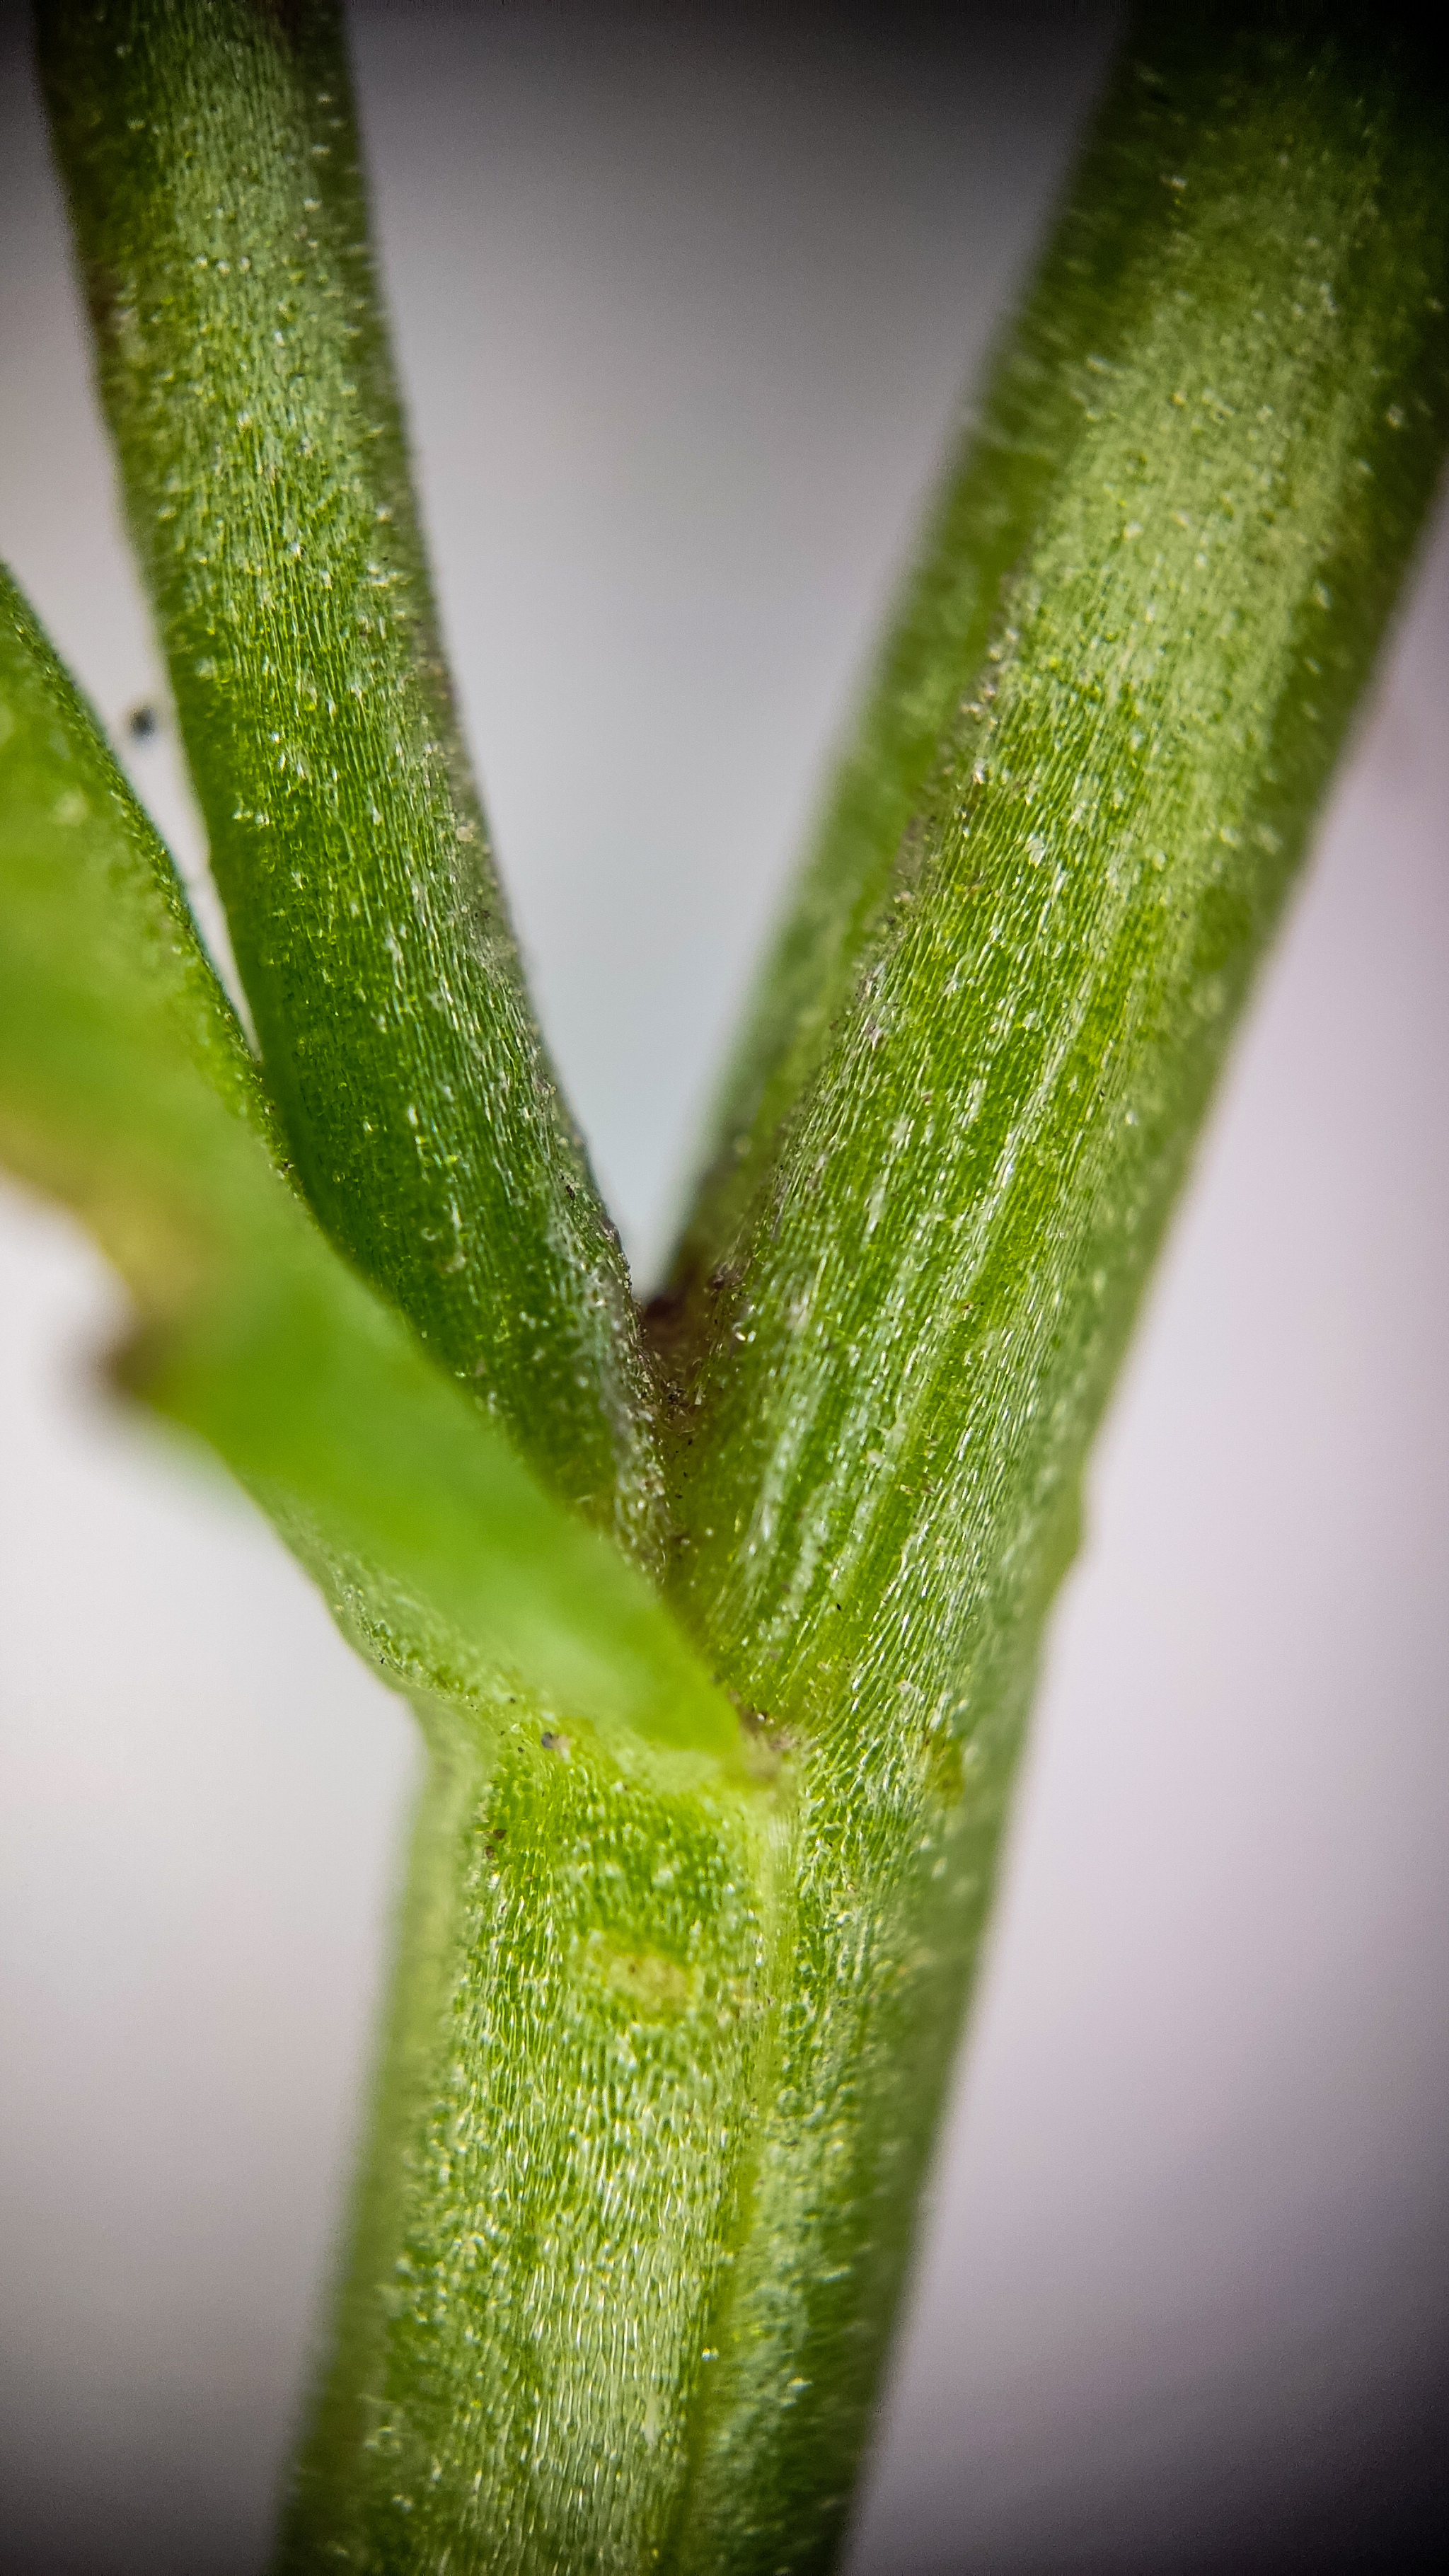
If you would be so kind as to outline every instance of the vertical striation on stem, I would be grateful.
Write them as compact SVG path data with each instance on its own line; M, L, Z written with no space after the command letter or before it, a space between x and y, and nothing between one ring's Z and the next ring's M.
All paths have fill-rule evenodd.
M1449 429L1449 147L1436 102L1392 43L1271 11L1138 27L958 486L941 512L824 846L780 946L744 1069L742 1151L708 1182L660 1335L672 1386L677 1598L712 1663L792 1746L801 1787L790 1866L797 1905L745 2229L722 2310L675 2565L743 2576L825 2567L849 2496L954 2028L977 1948L1046 1606L1075 1543L1082 1464L1235 1021L1276 920L1432 489ZM930 759L901 829L906 790L924 765L920 708L938 710Z

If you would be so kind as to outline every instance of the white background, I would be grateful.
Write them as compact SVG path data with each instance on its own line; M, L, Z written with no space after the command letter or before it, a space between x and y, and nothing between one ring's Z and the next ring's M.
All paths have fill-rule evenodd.
M853 2572L1198 2567L1342 2535L1427 2452L1449 2317L1446 2181L1449 1756L1449 1174L1449 732L1449 524L1442 524L1229 1079L1096 1466L1089 1548L1058 1615L998 1923ZM1030 13L947 40L837 15L818 22L518 7L364 13L357 58L388 281L461 694L547 1027L640 1268L657 1261L711 1073L958 396L1046 214L1110 28L1103 12ZM347 1656L298 1574L218 1473L120 1413L97 1377L118 1296L69 1223L6 1191L0 1219L0 2565L111 2576L259 2567L339 2208L415 1757L401 1711ZM39 112L10 18L0 36L0 546L109 725L164 690L120 532ZM125 753L190 871L200 848L169 731Z

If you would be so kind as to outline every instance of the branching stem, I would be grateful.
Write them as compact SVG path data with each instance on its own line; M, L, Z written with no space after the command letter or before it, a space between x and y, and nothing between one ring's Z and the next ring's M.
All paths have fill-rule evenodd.
M1225 1051L1379 640L1449 435L1449 150L1424 66L1351 14L1202 9L1129 45L1034 289L951 475L726 1093L716 1152L653 1331L666 1415L661 1469L626 1280L530 1021L442 675L371 269L340 41L330 6L114 0L44 12L46 74L97 326L103 386L262 1048L262 1076L325 1236L278 1175L275 1122L155 846L20 603L4 595L0 702L0 1144L86 1214L129 1279L147 1325L129 1381L227 1457L318 1574L340 1619L417 1703L433 1755L337 2345L288 2509L283 2566L510 2576L808 2576L836 2555L895 2308L946 2070L975 1968L1046 1609L1075 1543L1083 1461Z

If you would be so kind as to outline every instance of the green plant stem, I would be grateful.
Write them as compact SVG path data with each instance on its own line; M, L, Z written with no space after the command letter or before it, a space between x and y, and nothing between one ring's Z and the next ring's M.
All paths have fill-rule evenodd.
M1426 506L1449 432L1449 144L1438 101L1392 44L1260 11L1140 25L956 491L949 496L818 863L756 1019L755 1128L733 1170L756 1176L751 1197L716 1179L686 1249L668 1347L676 1379L677 1596L714 1666L792 1743L800 1794L785 1875L793 1896L750 2202L702 2398L676 2563L718 2576L823 2567L847 2501L959 2006L975 1956L1046 1604L1075 1543L1082 1463L1234 1021L1275 921ZM946 710L923 785L916 709Z
M1263 14L1198 17L1125 63L1030 311L1027 365L1004 358L987 439L942 515L872 718L871 812L827 844L732 1112L735 1184L702 1211L661 1336L679 1534L673 1594L704 1655L666 1628L702 1731L673 1751L642 1722L591 1723L599 1672L503 1680L449 1662L453 1593L411 1669L436 1746L337 2350L288 2516L284 2564L520 2576L804 2576L836 2552L908 2247L920 2177L979 1938L1045 1610L1074 1540L1082 1459L1211 1086L1374 647L1444 447L1449 188L1442 131L1401 62ZM438 1434L357 1591L382 1634L434 1563L415 1517L454 1490L508 1564L497 1615L531 1562L470 1481L512 1459L326 1246L230 1111L225 1144L176 1125L226 1175L241 1136L284 1257L387 1362L291 1433L327 1351L310 1309L280 1316L272 1340L207 1345L223 1449L256 1413L292 1472L386 1502L386 1460L413 1456L412 1409ZM148 1153L181 1095L170 1077L121 1118L122 1060L155 1020L125 1004L97 1037L104 942L71 987L57 907L6 987L7 1152L65 1184L126 1262L114 1201L160 1205ZM179 166L117 135L86 16L90 87L51 76L83 186L82 227L203 221L188 154L225 113L181 55L286 88L292 38L226 3L211 14L152 10ZM228 315L250 312L222 233L195 250L230 278L202 289L166 267L160 306L96 288L103 323L171 334L180 382L229 382ZM268 726L271 636L239 580L229 722L240 775L249 685ZM755 1720L760 1780L707 1755L716 1671ZM10 850L21 909L46 902L25 850L60 848L42 797ZM260 542L245 476L223 456L218 487L239 549ZM350 417L318 323L316 394L303 367L289 401ZM273 1061L293 1132L286 1017L315 1003L279 983ZM217 1259L260 1288L250 1215ZM297 619L329 615L319 561L289 594ZM605 1668L613 1613L597 1592L586 1628ZM343 1434L373 1441L371 1483L353 1476ZM555 1580L562 1532L544 1509L536 1541ZM184 1389L186 1340L152 1383ZM564 1579L541 1626L579 1617ZM664 1617L640 1585L617 1618ZM357 751L389 775L386 726Z
M755 2034L706 2111L712 2040L671 2020L680 1873L701 1884L701 1851L666 1837L661 1887L621 1857L628 1921L582 1911L498 1774L438 1836L437 1885L451 1891L451 1959L431 1991L449 2043L396 2115L373 2174L410 2173L388 2223L402 2252L365 2368L344 2352L297 2512L288 2564L424 2569L443 2560L495 2571L790 2571L824 2568L836 2551L897 2295L944 2074L977 1953L1045 1608L1074 1541L1081 1460L1234 1016L1272 925L1429 490L1446 423L1435 314L1445 281L1446 175L1399 84L1364 89L1330 53L1213 29L1150 78L1124 74L1067 223L1118 245L1088 282L1110 331L1054 398L1062 434L976 668L937 685L951 714L887 912L716 1277L675 1317L677 1499L685 1530L676 1594L716 1664L783 1751L790 1790L769 1861L731 1872L742 1915L736 1993ZM611 2156L577 2114L576 2024L601 1936L619 2020L594 2061ZM665 2070L671 2131L706 2140L672 2265L655 2188ZM375 2321L387 2230L365 2226L350 2297ZM599 1903L602 1826L591 1801L572 1820L589 1906ZM1126 168L1139 209L1129 262L1106 212ZM1082 280L1058 253L1041 292L1068 301ZM589 2197L609 2200L612 2234L589 2235Z
M95 328L100 381L241 974L298 1175L328 1229L563 1493L648 1562L657 1558L660 1479L627 1273L534 1025L449 690L407 468L401 413L376 290L341 21L330 0L282 11L240 0L95 0L40 9L42 70Z

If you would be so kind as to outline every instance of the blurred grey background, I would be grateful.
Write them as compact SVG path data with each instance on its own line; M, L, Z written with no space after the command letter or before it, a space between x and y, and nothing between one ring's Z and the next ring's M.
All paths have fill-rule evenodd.
M1441 518L1302 896L1244 1036L1093 1474L1090 1547L1059 1608L987 1977L963 2068L851 2574L1408 2566L1442 2529L1449 2307L1449 1874L1449 1166L1448 522ZM721 1046L959 397L1038 239L1113 32L1102 8L945 13L540 7L363 7L353 28L382 245L442 596L468 720L545 1020L641 1274L657 1262ZM116 1290L70 1224L10 1189L0 1196L0 2566L21 2576L259 2569L343 2194L415 1758L403 1713L348 1656L268 1532L219 1476L130 1420L101 1392L93 1365L120 1315ZM201 863L153 642L120 531L22 22L0 19L0 546L95 702L192 877ZM141 702L163 711L151 740L125 730Z

